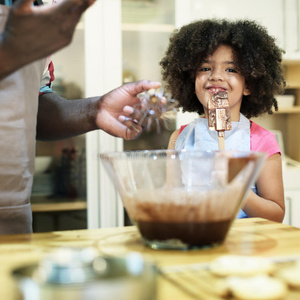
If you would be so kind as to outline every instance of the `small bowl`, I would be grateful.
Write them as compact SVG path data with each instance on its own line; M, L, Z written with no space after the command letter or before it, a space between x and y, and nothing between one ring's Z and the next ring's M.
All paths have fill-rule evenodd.
M50 254L38 263L17 268L13 271L13 275L16 280L25 299L39 300L44 299L85 300L96 300L100 299L111 300L156 300L157 280L157 268L154 263L147 261L138 253L133 252L123 257L111 257L96 255L92 248L81 248L61 247Z
M35 174L41 174L46 172L49 168L52 162L52 158L53 159L51 156L39 156L35 157Z
M274 98L276 98L278 105L279 108L284 108L293 107L295 103L295 96L293 95L278 95Z
M145 244L154 249L190 249L208 247L221 244L224 240L239 210L243 205L245 196L257 177L265 158L265 154L252 152L225 151L209 152L197 151L154 150L150 151L135 151L108 153L100 154L102 161L121 197L125 208L131 220L137 227Z

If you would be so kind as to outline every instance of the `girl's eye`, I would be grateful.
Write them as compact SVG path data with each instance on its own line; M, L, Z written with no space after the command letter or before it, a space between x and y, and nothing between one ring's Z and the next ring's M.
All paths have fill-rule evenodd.
M229 68L225 71L233 73L237 73L237 71L235 69Z
M203 72L210 71L210 68L208 67L202 67L198 69L200 70L198 71Z

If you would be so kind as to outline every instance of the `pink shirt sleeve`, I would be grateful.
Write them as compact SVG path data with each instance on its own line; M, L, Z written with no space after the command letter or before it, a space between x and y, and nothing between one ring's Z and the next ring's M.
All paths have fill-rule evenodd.
M179 130L179 135L181 133L188 124L186 125L182 125Z
M277 153L281 155L281 151L279 147L278 143L273 133L265 129L252 121L251 120L250 139L250 149L251 151L255 151L267 153L267 157L269 157Z

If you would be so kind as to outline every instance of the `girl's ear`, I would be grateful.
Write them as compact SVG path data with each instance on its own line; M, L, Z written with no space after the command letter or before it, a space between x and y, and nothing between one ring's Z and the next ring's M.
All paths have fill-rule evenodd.
M245 88L243 94L244 95L246 96L250 95L250 90L247 88Z

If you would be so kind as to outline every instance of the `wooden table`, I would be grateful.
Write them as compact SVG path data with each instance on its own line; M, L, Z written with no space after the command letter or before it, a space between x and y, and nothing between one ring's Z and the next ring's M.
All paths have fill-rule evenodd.
M65 231L45 233L37 233L29 235L16 235L0 236L0 281L1 285L0 292L0 299L11 300L20 299L16 288L16 284L10 274L13 269L19 266L32 263L37 261L57 247L62 246L96 246L102 254L119 256L124 255L132 251L137 251L141 253L146 257L155 261L160 268L165 268L169 266L193 264L208 262L221 255L228 254L250 255L267 257L290 256L300 255L300 229L258 218L250 218L235 221L223 245L213 248L203 250L181 251L152 250L144 246L135 227L131 227L85 230ZM158 285L158 295L157 300L179 299L184 300L190 300L194 298L161 276L159 276Z

